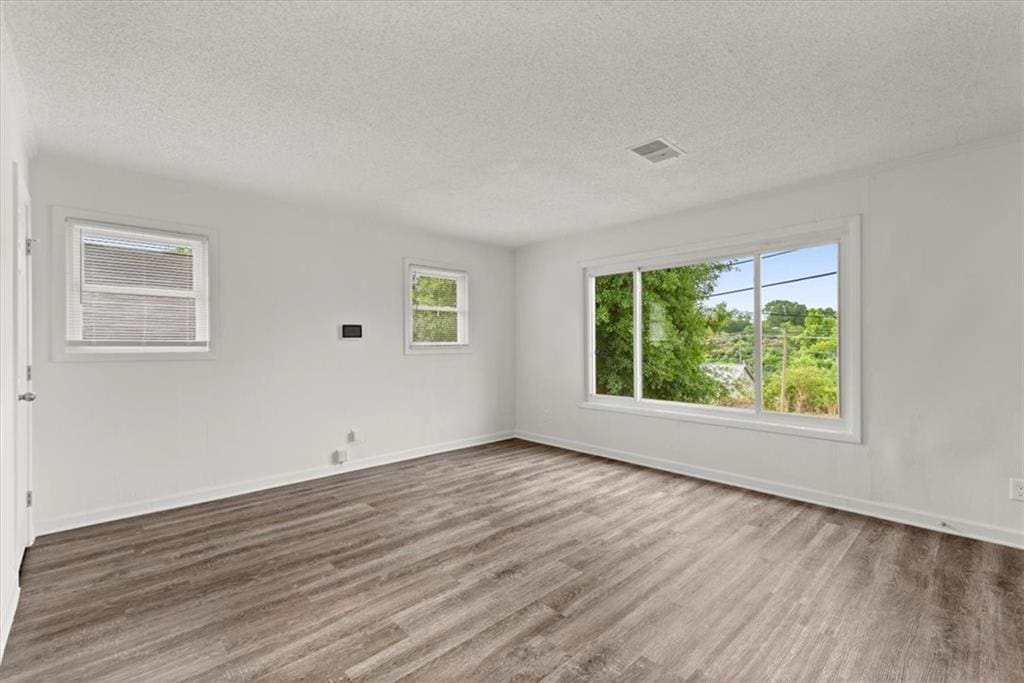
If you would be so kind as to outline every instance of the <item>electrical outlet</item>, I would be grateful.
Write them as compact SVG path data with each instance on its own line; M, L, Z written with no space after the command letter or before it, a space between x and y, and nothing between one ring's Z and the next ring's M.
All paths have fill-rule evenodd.
M346 463L348 455L346 450L339 449L333 452L333 458L334 464L338 465L342 465Z
M1011 478L1010 482L1011 484L1010 499L1024 502L1024 478Z

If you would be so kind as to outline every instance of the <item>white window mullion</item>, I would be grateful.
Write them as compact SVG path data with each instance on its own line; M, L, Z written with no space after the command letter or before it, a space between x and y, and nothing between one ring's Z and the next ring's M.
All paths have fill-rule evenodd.
M460 344L468 344L468 275L463 273L456 280L457 285L456 294L457 299L456 304L457 308L456 319L457 317L458 339Z
M202 244L198 244L198 248L194 248L193 287L196 303L196 339L210 340L210 294L209 271L209 250Z
M419 304L413 304L413 310L422 311L452 312L457 313L461 313L465 311L460 306L454 307Z
M761 253L757 252L753 256L753 326L754 386L754 412L759 415L762 411L762 398L763 394L762 377L763 360L762 355L762 332L761 275Z
M596 352L596 332L595 328L596 312L596 276L585 275L586 286L587 318L587 346L586 350L587 358L587 385L585 394L587 398L596 395L596 367L597 363Z
M643 334L642 297L642 271L638 268L633 271L633 319L634 375L634 401L639 403L643 394L643 353L642 338Z
M82 237L82 232L80 228L74 225L70 225L67 252L68 263L67 274L67 319L65 335L66 340L81 339L83 326L82 313L82 251L81 247Z

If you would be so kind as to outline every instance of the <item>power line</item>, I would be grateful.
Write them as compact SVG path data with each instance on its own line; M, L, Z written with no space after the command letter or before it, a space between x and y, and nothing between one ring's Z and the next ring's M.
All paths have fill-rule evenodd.
M760 288L764 289L770 287L782 285L836 275L838 271L830 271L832 272L823 273L766 284L762 284ZM755 287L749 287L710 294L705 298L710 298L749 291L753 291Z
M800 249L790 249L786 250L767 254L761 256L762 260L779 256L798 251ZM738 261L726 262L731 266L740 265L753 262L755 257L752 257L747 259Z

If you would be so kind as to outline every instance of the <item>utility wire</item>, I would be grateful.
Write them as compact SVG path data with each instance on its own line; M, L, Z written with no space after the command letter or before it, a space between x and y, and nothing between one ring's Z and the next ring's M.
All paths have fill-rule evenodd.
M792 252L799 251L799 249L791 249L762 255L761 258L766 259L784 255ZM730 266L740 265L754 262L754 257L743 260L727 262Z
M833 271L824 273L786 280L761 285L762 290L769 287L782 285L836 275L838 271ZM706 298L710 298L749 291L753 291L755 287L750 287L709 294Z

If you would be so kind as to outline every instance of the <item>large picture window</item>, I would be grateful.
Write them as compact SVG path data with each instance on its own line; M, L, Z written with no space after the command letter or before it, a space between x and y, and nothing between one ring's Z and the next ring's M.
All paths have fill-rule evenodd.
M606 408L847 440L859 440L859 219L850 219L827 224L786 230L767 238L688 252L674 252L643 256L627 262L607 262L587 267L590 353L586 407Z

